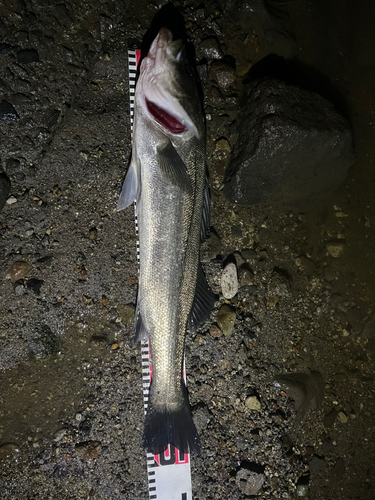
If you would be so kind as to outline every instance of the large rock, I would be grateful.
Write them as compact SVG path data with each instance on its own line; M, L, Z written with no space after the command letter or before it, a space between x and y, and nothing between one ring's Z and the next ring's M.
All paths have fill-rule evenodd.
M232 202L247 205L263 202L281 202L302 207L306 206L340 186L347 174L348 168L354 163L353 142L349 123L336 111L331 103L319 95L272 78L265 78L248 83L245 93L245 99L238 118L238 140L225 176L225 193Z

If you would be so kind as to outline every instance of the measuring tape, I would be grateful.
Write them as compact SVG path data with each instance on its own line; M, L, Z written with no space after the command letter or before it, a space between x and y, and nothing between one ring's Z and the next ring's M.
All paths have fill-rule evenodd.
M151 453L147 453L147 469L148 477L149 499L166 500L192 500L191 476L190 463L190 454L181 452L175 447L168 446L167 450L163 454L155 455ZM129 78L130 112L131 133L133 130L135 93L137 70L141 57L141 50L136 47L140 45L132 39L129 43L128 56ZM148 405L149 391L152 375L152 368L149 344L148 342L141 342L142 373L144 408L144 412L146 415ZM139 264L139 241L137 241L137 259ZM138 237L138 230L137 219L135 215L136 232ZM183 371L185 379L185 366Z

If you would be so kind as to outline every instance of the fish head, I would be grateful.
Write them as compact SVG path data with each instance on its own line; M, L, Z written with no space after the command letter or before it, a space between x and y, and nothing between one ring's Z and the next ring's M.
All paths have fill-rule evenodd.
M179 135L186 139L195 136L200 139L204 132L204 126L201 106L197 91L197 83L195 73L188 61L184 44L181 40L174 40L171 32L163 27L154 40L147 55L141 63L140 74L136 91L137 106L141 106L147 118L161 128L165 134Z

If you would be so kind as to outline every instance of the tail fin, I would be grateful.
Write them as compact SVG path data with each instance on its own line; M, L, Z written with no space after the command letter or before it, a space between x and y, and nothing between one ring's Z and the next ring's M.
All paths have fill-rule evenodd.
M182 382L184 399L183 405L178 410L172 411L166 408L162 409L156 408L152 403L152 399L149 400L147 413L145 419L145 423L143 435L143 445L146 450L154 454L159 454L164 452L167 448L169 444L176 447L181 451L185 453L189 451L200 455L200 444L198 435L193 421L189 404L187 389Z

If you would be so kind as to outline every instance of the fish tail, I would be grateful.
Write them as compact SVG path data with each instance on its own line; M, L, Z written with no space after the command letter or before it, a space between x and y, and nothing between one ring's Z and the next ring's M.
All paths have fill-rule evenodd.
M188 399L188 393L185 384L182 383L183 396L183 404L177 409L172 410L165 407L159 407L153 404L151 397L149 400L143 435L143 444L145 449L155 455L163 453L167 448L169 444L178 448L180 452L186 453L190 450L198 455L200 454L200 444L197 431L193 421Z

